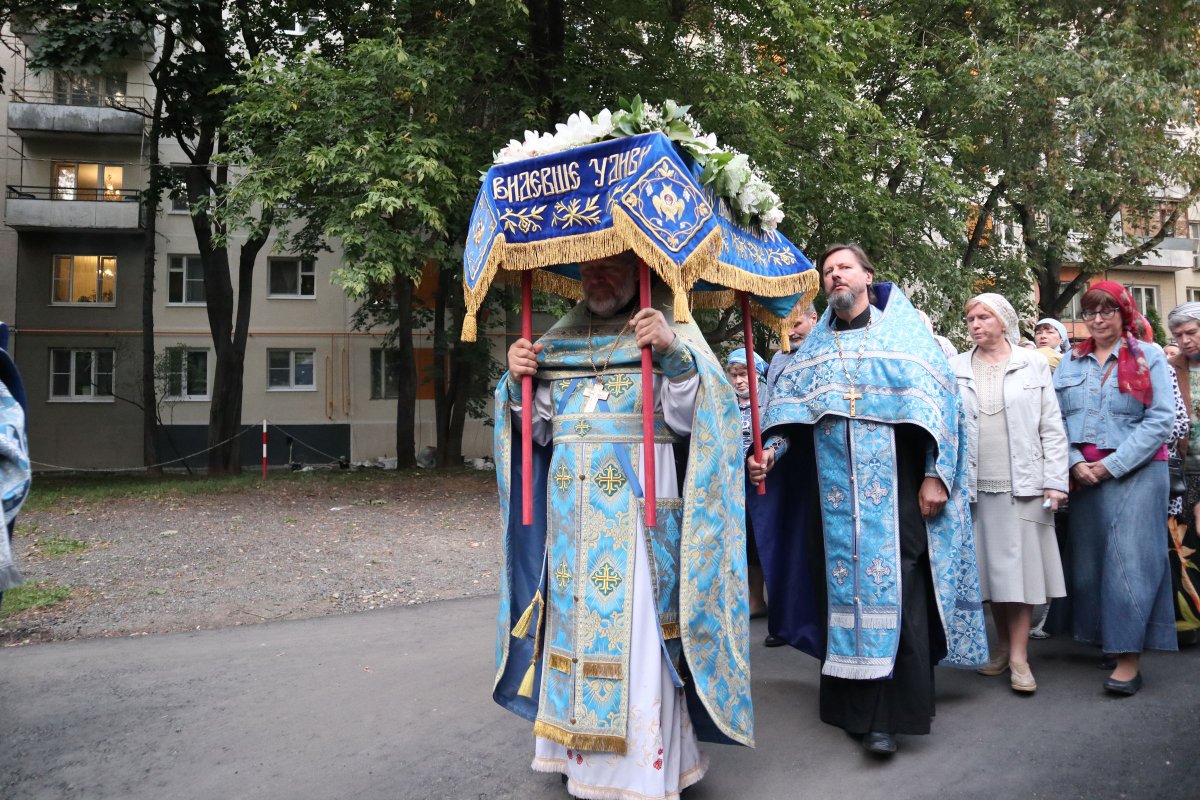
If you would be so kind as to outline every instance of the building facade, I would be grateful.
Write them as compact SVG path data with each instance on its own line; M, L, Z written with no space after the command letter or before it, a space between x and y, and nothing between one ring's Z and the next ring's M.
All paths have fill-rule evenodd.
M149 243L141 203L153 147L164 170L187 161L176 142L150 140L145 116L154 101L146 62L156 54L151 47L113 66L108 75L87 77L29 71L23 58L6 53L9 91L0 96L5 142L5 183L0 234L0 318L13 326L12 350L26 380L31 406L29 422L31 452L38 468L105 469L134 468L143 465L141 399L142 276L148 247L153 246L155 345L162 429L159 446L162 461L186 457L193 466L203 466L215 361L206 310L203 276L189 209L180 197L165 198ZM245 360L241 448L243 464L260 463L260 423L268 420L270 463L347 461L358 463L395 457L397 374L381 330L357 331L351 322L358 305L330 280L341 259L337 248L311 261L276 251L270 241L255 262L249 341ZM435 413L428 383L418 385L417 448L436 445ZM464 435L464 457L491 453L490 428L471 420ZM431 364L431 335L417 331L418 365ZM6 29L11 50L21 53L28 42ZM230 246L231 269L242 241L235 236Z

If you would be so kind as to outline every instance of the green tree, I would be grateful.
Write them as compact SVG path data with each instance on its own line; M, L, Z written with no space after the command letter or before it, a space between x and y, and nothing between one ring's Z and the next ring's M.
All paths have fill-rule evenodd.
M184 180L205 281L207 317L216 355L208 434L210 476L241 471L236 438L241 431L244 356L248 336L255 259L267 241L273 209L266 206L260 213L248 239L236 250L237 280L235 292L227 227L212 213L226 191L229 169L213 163L222 146L221 131L230 97L214 90L238 83L245 59L285 51L300 44L279 32L292 24L295 3L265 0L250 3L227 0L80 0L70 3L42 3L24 9L23 22L38 32L29 59L32 68L97 73L114 60L136 51L148 40L159 46L158 62L151 72L159 118L155 135L175 140L187 157ZM152 174L149 196L156 205L167 179L160 171ZM152 359L143 358L143 374L152 372Z

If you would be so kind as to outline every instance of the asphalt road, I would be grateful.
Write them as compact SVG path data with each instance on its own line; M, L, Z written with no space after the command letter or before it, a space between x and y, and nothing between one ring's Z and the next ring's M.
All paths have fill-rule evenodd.
M404 798L567 800L558 777L530 772L531 725L494 705L490 698L495 598L473 598L314 619L183 634L54 643L0 650L0 798L199 799L285 798L289 800ZM707 778L684 794L685 800L841 798L997 798L1155 798L1200 798L1200 749L1196 741L1200 705L1200 649L1145 658L1145 687L1136 698L1104 697L1095 652L1060 638L1034 643L1033 666L1040 688L1034 697L1014 696L1006 680L941 668L938 673L938 714L931 737L901 737L901 752L889 763L869 761L847 735L817 721L817 663L789 648L764 649L762 621L754 622L752 652L758 748L705 746L712 760Z

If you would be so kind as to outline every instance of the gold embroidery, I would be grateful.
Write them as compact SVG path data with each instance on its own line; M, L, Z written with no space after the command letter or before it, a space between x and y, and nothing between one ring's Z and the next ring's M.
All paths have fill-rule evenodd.
M579 436L585 436L591 429L591 427L586 420L580 419L574 427L574 429Z
M543 720L536 720L534 728L535 736L552 741L573 749L588 751L624 754L626 750L626 745L624 736L573 733Z
M670 622L661 624L662 634L664 639L673 639L680 638L681 635L679 622Z
M614 569L610 563L606 561L603 565L595 570L590 577L593 583L601 594L607 597L621 584L622 580L621 575Z
M581 667L581 675L585 678L600 678L620 680L624 679L624 672L622 664L611 662L584 662Z
M626 391L634 385L633 380L626 374L621 373L614 376L607 377L604 381L604 388L614 397L622 397Z
M563 229L576 225L590 224L595 225L600 222L599 196L594 195L588 198L585 206L580 209L580 198L573 198L567 202L560 201L555 204L555 213L552 219L552 223Z
M596 483L600 488L608 497L612 497L625 486L627 481L623 473L619 470L611 462L605 465L604 470L597 474L594 479Z
M558 489L562 492L567 491L571 485L573 475L567 470L565 465L561 464L553 477L553 478Z
M508 209L501 215L500 220L508 232L513 232L518 230L522 233L539 232L542 228L543 214L547 208L544 204L519 211Z
M571 671L571 660L566 656L556 653L550 653L548 656L548 666L552 669L569 675Z
M555 574L560 589L564 591L573 579L573 576L564 559L560 564Z

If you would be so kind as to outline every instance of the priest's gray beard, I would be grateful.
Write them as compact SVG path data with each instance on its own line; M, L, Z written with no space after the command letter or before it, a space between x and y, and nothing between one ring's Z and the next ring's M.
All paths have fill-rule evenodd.
M592 313L599 317L609 318L618 310L624 307L631 301L636 290L636 286L631 283L622 287L619 294L610 294L605 297L597 298L589 297L585 298L585 302Z
M850 288L845 288L835 292L829 297L829 306L836 312L846 312L852 310L857 300L857 296Z

